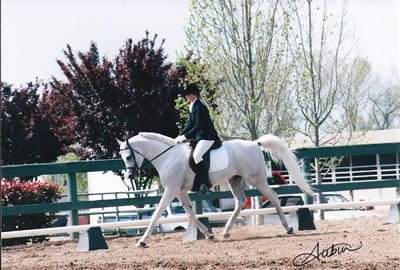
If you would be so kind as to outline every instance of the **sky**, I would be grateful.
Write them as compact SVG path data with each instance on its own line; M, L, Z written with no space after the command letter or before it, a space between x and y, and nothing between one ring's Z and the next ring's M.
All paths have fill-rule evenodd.
M385 74L400 73L400 0L348 0L349 4L349 13L358 37L360 38L360 43L361 55L367 58L372 64L375 72Z
M184 27L189 11L189 0L183 0L1 0L1 80L18 86L36 78L47 80L53 75L59 78L64 78L55 59L65 60L63 53L68 43L74 51L89 51L91 41L96 41L101 56L105 55L110 60L116 56L128 38L138 41L145 37L145 31L149 30L151 38L158 33L158 42L165 39L164 47L168 55L168 61L175 61L177 51L183 51L185 40Z
M47 81L53 76L59 79L64 79L60 69L56 63L56 59L65 60L63 51L69 43L74 52L89 50L91 40L96 42L101 56L106 56L109 60L113 59L128 38L132 38L135 42L145 37L145 30L150 31L150 37L158 33L158 41L165 39L164 49L168 55L168 61L175 61L178 53L184 53L185 38L184 27L188 21L190 0L1 0L1 80L19 87L38 78ZM348 0L350 17L360 39L360 53L370 61L376 70L385 74L389 74L400 71L400 0Z

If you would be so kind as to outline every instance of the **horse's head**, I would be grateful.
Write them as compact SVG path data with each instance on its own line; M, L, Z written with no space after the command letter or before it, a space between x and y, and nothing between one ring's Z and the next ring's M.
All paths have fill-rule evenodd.
M120 147L120 154L125 164L128 175L129 178L133 178L136 176L137 172L140 167L142 163L144 158L142 154L133 148L132 143L131 143L126 139L125 141L121 141L117 139L116 139Z

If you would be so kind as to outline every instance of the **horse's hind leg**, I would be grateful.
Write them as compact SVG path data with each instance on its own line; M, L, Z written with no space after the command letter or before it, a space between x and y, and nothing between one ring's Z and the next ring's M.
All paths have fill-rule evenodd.
M232 227L243 207L246 202L246 199L242 185L242 181L241 177L237 176L237 177L230 178L228 182L230 186L231 191L233 195L235 203L235 208L232 215L228 221L225 227L222 237L225 238L229 238L229 231Z
M141 239L137 242L136 246L141 247L146 247L146 240L151 234L157 221L161 216L167 207L177 195L178 191L169 189L166 189L164 192L162 197L156 209L151 218L150 224L149 225Z
M255 185L258 190L265 196L269 199L272 205L276 208L277 212L282 224L284 227L287 233L289 234L293 233L293 228L289 227L287 220L282 210L278 196L274 190L265 182L263 182L267 180L265 180L260 183L258 183Z
M193 223L194 223L199 230L205 235L206 239L212 239L213 237L213 235L209 233L207 227L199 221L195 215L194 210L193 210L191 201L186 191L178 195L178 198L182 204L182 205L184 208L185 212Z

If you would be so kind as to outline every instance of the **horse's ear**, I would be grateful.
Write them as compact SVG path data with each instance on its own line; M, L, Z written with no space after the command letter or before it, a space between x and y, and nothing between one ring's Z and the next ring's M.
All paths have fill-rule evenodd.
M124 142L120 141L117 137L116 140L119 145L120 145Z

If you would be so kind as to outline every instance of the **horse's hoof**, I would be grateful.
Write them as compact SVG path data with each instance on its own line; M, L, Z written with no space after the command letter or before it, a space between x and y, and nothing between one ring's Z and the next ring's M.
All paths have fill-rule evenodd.
M137 247L146 248L148 247L146 243L144 242L138 242L136 245Z
M293 228L291 227L287 230L287 234L293 234Z
M230 235L231 234L227 233L222 235L223 239L227 239L230 238Z
M212 235L211 235L206 239L210 240L214 240L214 236Z

